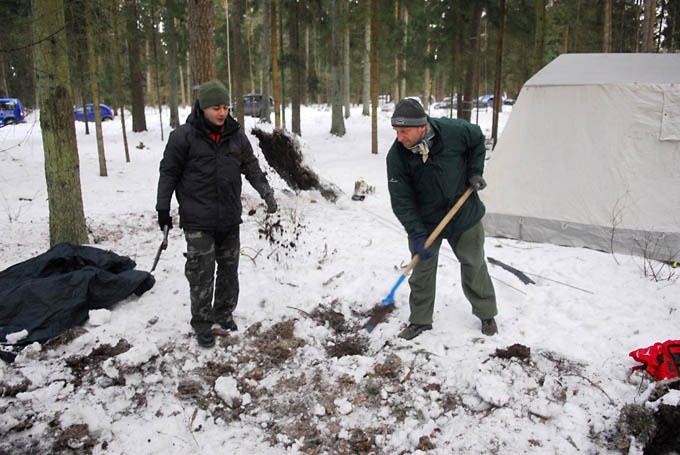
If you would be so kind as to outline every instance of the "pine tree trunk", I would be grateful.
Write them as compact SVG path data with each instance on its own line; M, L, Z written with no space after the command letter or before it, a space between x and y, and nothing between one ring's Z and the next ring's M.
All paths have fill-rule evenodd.
M5 69L4 54L0 52L0 96L5 97L9 97L9 92L7 84L6 73Z
M263 70L262 83L263 87L262 96L263 101L260 121L268 123L271 123L270 115L271 113L271 107L269 101L271 94L270 86L271 84L271 79L270 75L271 67L272 50L271 45L271 30L269 25L271 21L270 16L270 0L262 0L263 22Z
M644 9L643 36L642 44L643 46L643 52L654 52L654 29L656 18L656 13L655 11L657 0L644 0Z
M116 109L120 118L122 135L124 146L125 158L126 162L130 162L130 156L126 130L125 113L124 111L125 107L124 96L122 86L122 66L120 52L120 35L118 17L118 8L116 3L112 1L111 6L113 22L113 49L115 69L114 79L115 101Z
M155 78L156 100L159 112L159 124L162 142L164 139L164 134L162 112L162 100L160 92L161 79L160 78L160 67L158 47L157 43L158 41L158 25L156 22L155 13L155 9L152 5L151 10L151 25L152 37L151 35L152 44L154 67Z
M192 81L193 85L193 98L196 99L200 85L216 77L216 54L213 4L213 0L189 0L189 51Z
M292 1L290 6L289 31L289 43L291 58L291 124L292 132L301 136L300 103L301 105L301 89L303 77L302 74L302 60L299 27L301 11L300 4L296 1Z
M535 0L535 16L534 47L533 45L534 56L533 74L543 67L544 63L545 28L545 16L546 0Z
M502 110L503 102L502 96L503 64L504 42L506 11L506 0L499 0L499 19L498 34L496 50L496 56L494 90L493 115L492 126L492 148L496 146L498 135L498 122L499 114Z
M333 135L342 137L346 133L345 128L342 110L342 101L340 65L342 54L339 39L338 23L339 9L338 2L343 0L333 0L329 1L330 7L331 36L330 51L331 75L332 121L330 132Z
M607 53L611 52L612 48L612 18L613 0L603 0L603 25L602 52Z
M368 14L366 14L366 21L364 31L364 48L362 54L362 107L362 116L369 116L370 112L371 92L370 88L371 78L371 66L370 62L371 48L371 36L370 29L371 25L370 18L370 3L368 6Z
M378 129L377 125L378 107L379 85L378 58L377 36L378 28L378 0L370 0L370 37L371 41L370 48L370 71L371 75L370 79L371 115L371 154L378 154Z
M178 80L178 72L181 76L181 69L178 63L178 55L176 30L175 23L176 19L174 15L174 3L173 9L167 8L167 15L165 23L166 29L165 34L167 43L168 65L169 101L170 118L169 124L172 129L176 128L180 125L178 108L179 102L178 92L180 91L180 83Z
M44 162L49 211L50 246L65 242L76 244L83 244L88 242L82 199L79 164L75 127L72 115L72 98L69 68L68 44L64 27L64 8L62 0L33 0L32 5L33 17L38 19L33 20L33 42L37 43L34 47L36 85L40 111L40 121L45 158ZM49 35L53 35L51 39L44 40Z
M85 0L86 28L86 35L91 88L93 97L93 105L95 124L96 138L98 154L100 176L107 176L107 170L105 152L103 140L101 113L99 105L100 101L98 80L97 61L94 46L94 27L93 0Z
M344 118L349 118L351 114L350 107L350 33L348 23L348 17L347 6L343 2L343 17L341 18L342 22L343 54L343 68L342 91L342 100L344 108Z
M481 0L474 0L472 8L472 15L469 34L470 40L465 83L463 101L465 104L463 111L463 118L469 122L471 119L471 112L474 106L474 99L476 92L478 78L480 51L481 18L483 10Z
M271 10L270 27L272 60L272 89L274 102L275 122L275 128L281 128L280 97L280 83L278 65L278 36L277 32L278 14L278 0L271 0Z
M234 61L234 94L232 94L232 105L236 113L236 118L241 125L244 125L243 97L244 93L244 80L245 68L243 55L242 22L244 7L244 0L234 0L232 12L232 27L230 27L232 34L232 38Z
M127 33L128 55L130 78L132 124L132 132L139 132L147 130L145 114L144 85L144 76L142 71L141 56L141 52L140 48L142 41L137 25L138 15L138 7L137 0L128 0L127 23Z

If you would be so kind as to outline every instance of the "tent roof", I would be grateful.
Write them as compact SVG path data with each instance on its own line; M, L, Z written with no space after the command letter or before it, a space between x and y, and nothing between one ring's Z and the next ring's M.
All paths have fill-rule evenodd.
M607 54L563 54L559 56L543 68L526 82L524 86L588 85L597 84L680 84L680 54L655 54L647 53Z

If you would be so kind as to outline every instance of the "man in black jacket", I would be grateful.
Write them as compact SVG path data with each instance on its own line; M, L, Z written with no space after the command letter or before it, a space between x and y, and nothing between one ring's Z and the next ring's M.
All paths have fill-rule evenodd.
M486 150L483 135L479 127L463 120L442 118L436 119L428 117L417 100L406 98L396 105L391 121L397 136L387 156L388 187L393 211L408 234L410 252L421 257L409 280L411 291L409 301L411 313L409 318L410 324L398 336L409 340L432 328L438 258L438 254L443 238L448 242L460 263L462 287L465 295L472 305L472 313L481 320L482 333L489 336L497 333L495 318L497 311L495 293L484 258L484 231L481 221L486 209L476 193L487 185L482 177ZM425 248L426 239L464 192L470 185L475 191L463 205L441 234L429 248Z
M184 230L187 246L185 272L190 287L191 323L200 345L206 347L214 346L215 340L210 328L216 323L226 330L238 330L232 315L237 304L239 291L238 268L240 249L239 226L241 222L242 173L264 200L269 214L277 211L277 204L270 186L253 152L250 142L240 126L230 114L228 92L219 80L212 80L201 85L198 99L186 122L171 133L160 164L156 209L161 230L173 228L169 209L173 192L179 204L180 227Z

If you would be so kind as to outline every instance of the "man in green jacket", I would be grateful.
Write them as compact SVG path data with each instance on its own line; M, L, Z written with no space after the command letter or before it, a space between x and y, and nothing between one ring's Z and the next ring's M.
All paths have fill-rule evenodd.
M409 299L410 309L409 325L398 335L402 338L411 339L432 328L439 249L444 238L448 242L461 265L461 279L464 294L471 304L473 314L481 320L482 333L489 336L496 334L498 329L494 318L497 314L495 293L486 265L484 251L484 231L481 221L486 209L476 193L487 185L482 176L486 151L483 133L479 127L463 120L443 118L436 119L428 117L419 102L407 97L396 105L391 121L397 136L387 155L388 187L393 211L408 234L410 252L421 258L408 280L411 290ZM425 248L426 239L469 186L475 191L462 206L440 235L429 248Z

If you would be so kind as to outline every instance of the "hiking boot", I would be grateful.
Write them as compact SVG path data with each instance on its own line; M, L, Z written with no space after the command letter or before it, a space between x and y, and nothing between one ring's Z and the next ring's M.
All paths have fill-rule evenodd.
M431 324L416 324L412 323L404 329L399 333L398 337L408 340L410 340L421 334L424 331L433 329Z
M233 319L231 319L227 321L219 324L222 329L229 331L237 331L238 327L236 323L235 323Z
M486 319L482 320L481 326L481 330L483 334L487 336L491 336L497 334L498 330L497 325L494 318L489 318L491 319Z
M196 334L197 340L199 345L203 347L207 348L211 347L215 345L215 338L213 334L208 330L209 331L200 332Z

